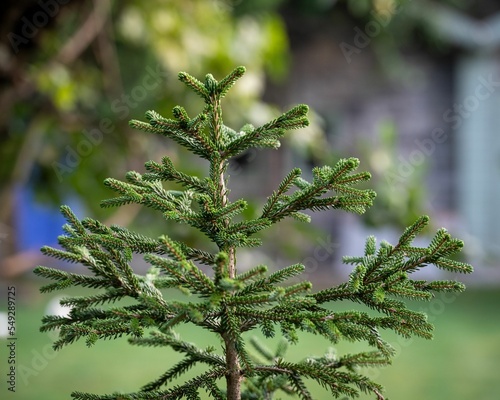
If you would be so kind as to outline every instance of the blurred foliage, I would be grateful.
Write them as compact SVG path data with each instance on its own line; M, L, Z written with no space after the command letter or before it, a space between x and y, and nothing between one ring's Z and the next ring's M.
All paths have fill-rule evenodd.
M35 16L45 12L37 0L4 0L0 6L1 23L0 64L0 179L0 221L11 226L14 207L13 187L29 185L35 187L38 197L43 201L59 204L76 194L92 215L125 224L135 221L147 226L147 220L135 218L137 210L132 208L119 215L100 209L96 200L110 195L101 183L108 176L120 177L124 170L143 168L144 161L167 153L184 170L195 172L206 165L194 163L179 150L129 128L127 123L130 118L141 118L146 109L155 108L168 116L175 105L171 99L175 97L181 103L192 105L191 113L196 113L202 102L176 85L176 71L187 70L196 75L208 70L221 77L237 65L247 65L247 74L227 104L228 124L237 128L247 121L257 125L277 114L274 108L261 100L267 79L283 82L291 60L286 25L291 10L302 18L310 17L327 19L340 23L350 39L354 27L364 28L371 21L388 21L370 46L387 73L401 74L409 71L400 51L412 46L421 46L441 52L449 51L450 45L415 9L427 9L428 5L446 6L474 16L485 16L495 5L493 0L428 0L424 1L398 0L152 0L147 2L136 0L74 0L58 5L57 10L35 27L35 34L26 35L26 26L35 22ZM323 159L329 152L323 132L315 127L311 148L318 153L314 158ZM404 206L396 211L395 215L404 215L408 209ZM299 137L296 148L304 145ZM410 195L417 202L419 196Z
M379 226L383 225L402 226L415 220L425 212L425 206L426 190L423 184L428 166L424 163L417 166L412 166L412 173L402 177L397 168L401 168L400 149L398 145L397 127L390 121L385 121L379 125L378 136L370 140L360 140L357 146L361 158L367 161L372 175L371 185L377 188L377 197L373 207L365 215L365 222L370 225Z
M134 117L142 118L144 111L154 107L168 117L174 105L172 98L191 105L191 113L197 113L202 103L177 84L178 70L188 70L196 74L210 69L216 77L224 75L236 65L246 64L248 73L226 106L230 111L228 121L239 128L245 121L258 125L276 111L260 100L266 76L276 80L285 77L288 61L288 44L284 25L280 17L271 10L249 13L243 12L235 13L231 0L198 1L194 0L152 0L145 2L137 0L103 1L74 1L59 8L57 15L28 43L12 41L3 45L4 67L10 65L20 81L11 80L2 100L3 111L10 114L7 122L2 126L0 180L6 183L2 188L2 219L8 219L14 206L13 186L33 185L40 199L58 204L76 193L93 215L130 222L136 216L133 208L120 216L113 216L98 207L98 200L110 195L101 183L108 176L118 177L128 169L142 169L143 162L167 154L188 171L205 167L195 164L176 148L128 128L128 120ZM24 21L31 21L40 8L36 1L18 10ZM17 22L12 32L23 37L23 26Z

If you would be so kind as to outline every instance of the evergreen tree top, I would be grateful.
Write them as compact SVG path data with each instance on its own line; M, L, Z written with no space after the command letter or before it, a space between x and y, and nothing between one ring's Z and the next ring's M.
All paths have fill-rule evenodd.
M104 208L134 203L159 211L165 219L188 225L204 234L219 249L215 252L189 246L165 234L155 239L119 226L107 226L91 218L78 219L68 206L62 206L61 210L67 221L59 241L61 248L43 247L43 253L66 261L83 264L91 275L82 275L45 267L37 267L34 273L54 281L40 289L46 292L78 286L99 290L94 294L62 299L61 304L72 307L68 317L48 316L43 318L42 332L59 328L59 339L53 344L56 350L83 338L90 347L98 340L128 336L130 344L144 346L167 346L184 355L184 359L135 393L126 394L96 395L75 391L72 396L80 400L117 399L198 399L203 390L216 399L270 399L278 391L312 400L305 379L314 379L335 396L356 397L359 392L372 392L377 399L384 399L381 386L358 371L358 367L387 365L394 354L392 347L380 336L380 329L390 329L403 336L432 337L432 327L425 314L409 309L401 298L431 300L436 292L465 290L462 283L447 280L429 281L411 279L412 273L429 265L452 272L469 273L473 267L450 257L462 250L463 243L441 228L426 248L415 247L412 242L428 223L428 217L422 217L405 230L395 245L382 241L378 248L374 237L368 237L363 255L343 259L354 266L347 282L313 293L311 283L306 281L287 286L286 281L304 272L304 265L296 264L268 273L268 266L258 265L244 271L237 270L237 248L258 246L262 241L253 235L288 217L308 222L310 218L304 211L321 211L335 208L362 214L372 204L376 194L372 190L356 188L356 184L371 179L367 172L356 172L360 162L354 158L342 159L332 166L314 167L311 182L301 177L301 169L293 168L270 195L256 218L242 220L240 215L247 206L245 199L228 200L227 161L252 147L279 148L280 138L289 130L307 126L307 106L300 104L260 127L246 125L237 131L223 124L221 100L246 70L239 66L219 82L209 73L203 82L182 71L178 78L204 100L205 108L192 119L180 105L173 109L173 119L164 118L153 110L146 113L147 122L134 120L129 123L138 129L170 138L210 164L209 175L203 178L178 171L170 158L146 162L146 173L127 172L125 182L109 177L104 183L118 195L101 203ZM300 343L299 331L321 336L334 344L342 340L366 341L374 350L333 358L328 355L291 363L285 360L286 343ZM182 340L173 330L180 324L193 324L219 337L221 346L203 349ZM273 352L257 339L250 340L253 351L248 350L243 333L258 329L268 338L280 333L285 340ZM361 303L376 311L376 315L359 311L338 311L324 304L341 300ZM145 276L138 275L131 266L133 254L140 254L152 268ZM196 296L197 301L172 299L163 290L168 288L176 288ZM203 364L207 370L194 378L179 383L178 378L193 366ZM179 183L184 190L167 190L162 182ZM121 305L119 300L133 298L133 304ZM211 267L211 275L203 265Z

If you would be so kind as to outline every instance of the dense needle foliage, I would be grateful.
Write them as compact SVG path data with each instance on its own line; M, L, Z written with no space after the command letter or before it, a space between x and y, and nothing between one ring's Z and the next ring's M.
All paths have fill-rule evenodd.
M363 256L345 258L345 262L354 266L347 282L315 293L307 280L288 286L285 281L304 272L304 265L296 264L269 273L266 265L257 265L238 272L236 264L237 248L259 246L261 241L255 234L288 217L307 222L310 218L304 211L320 211L334 208L361 214L372 205L375 192L354 187L371 177L367 172L356 172L359 161L353 158L339 160L334 166L314 167L312 181L306 181L297 167L289 172L263 205L259 217L243 220L241 214L248 204L242 199L231 201L228 197L228 161L253 147L279 148L279 139L289 130L307 126L307 106L299 105L260 127L246 125L237 131L223 125L221 101L231 87L246 71L240 66L219 82L210 73L203 82L186 73L179 73L179 79L205 101L204 111L192 118L180 105L173 109L173 119L165 118L153 111L146 112L147 122L132 120L131 126L146 132L166 136L210 163L209 176L201 178L178 171L169 157L145 163L146 173L128 172L125 181L109 178L104 183L119 196L101 202L104 208L136 203L159 212L165 219L189 225L204 234L218 248L216 252L191 247L166 235L151 238L118 226L107 226L92 218L78 219L66 205L60 208L68 223L64 227L66 234L58 238L61 249L43 247L42 252L56 258L85 265L91 274L82 275L45 267L36 267L35 274L56 281L41 288L45 292L79 286L99 290L92 294L64 299L61 304L72 307L68 317L45 316L41 330L59 329L59 338L54 344L55 350L83 338L89 346L99 340L128 336L130 344L142 346L167 346L184 355L183 361L166 367L165 373L132 394L97 395L75 392L73 398L82 400L129 399L198 399L203 391L216 399L270 399L276 394L294 394L301 399L312 399L306 382L313 379L330 391L333 397L355 398L361 392L372 392L377 399L384 399L381 386L362 374L358 367L387 365L394 351L380 335L381 330L390 329L405 337L418 336L431 339L433 326L428 322L425 313L409 310L401 298L431 300L436 292L464 290L460 282L414 280L409 275L430 264L452 272L470 273L472 266L449 258L461 250L463 244L441 228L426 248L412 246L412 242L428 223L428 217L423 216L405 230L395 245L383 241L378 247L374 237L368 237ZM337 356L311 357L300 362L286 361L286 345L299 343L298 331L324 337L334 344L342 340L367 342L373 351ZM174 330L178 324L193 324L218 336L222 347L200 348L183 340ZM284 338L273 352L257 339L245 340L244 333L256 329L268 338L279 334ZM337 311L330 303L343 300L364 304L375 312ZM138 275L131 265L133 254L140 254L152 269L144 276ZM169 299L161 290L175 287L192 296L182 301ZM189 380L177 380L196 364L206 365L205 372ZM164 181L180 184L185 190L167 190ZM134 299L133 304L119 305L124 298Z

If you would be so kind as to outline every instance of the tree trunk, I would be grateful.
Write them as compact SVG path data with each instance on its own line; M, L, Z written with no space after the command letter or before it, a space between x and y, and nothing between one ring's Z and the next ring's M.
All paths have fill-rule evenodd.
M227 400L241 400L241 379L240 366L237 352L236 347L236 343L230 337L225 337L226 364L228 368L228 373L226 377L227 387Z

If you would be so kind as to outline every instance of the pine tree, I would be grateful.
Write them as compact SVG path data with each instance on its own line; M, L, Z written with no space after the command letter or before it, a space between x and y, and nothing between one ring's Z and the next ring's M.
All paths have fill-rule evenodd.
M188 225L198 230L219 248L216 252L191 247L166 235L154 238L117 226L107 226L92 218L78 219L67 205L60 208L67 221L59 243L62 249L43 247L42 253L56 258L85 265L91 274L83 275L45 267L36 267L35 274L55 281L40 288L43 293L75 286L100 290L94 294L60 300L62 305L72 307L68 317L44 316L41 331L59 329L59 339L53 344L56 350L83 338L89 347L100 339L113 339L126 335L130 344L142 346L167 346L184 355L183 359L135 393L102 395L73 392L72 397L79 400L144 399L198 399L203 391L216 399L270 399L278 391L296 395L301 399L312 399L306 383L312 379L331 392L332 396L354 398L361 392L372 392L377 399L384 399L381 386L359 372L359 367L387 365L394 354L393 348L380 336L380 329L389 329L405 337L431 338L433 327L422 312L410 310L402 299L431 300L436 292L462 292L465 285L451 280L430 281L410 279L412 273L430 264L448 271L469 274L473 267L450 257L461 250L463 244L441 228L426 248L416 247L411 243L429 222L425 215L405 230L395 245L382 241L378 247L374 237L368 237L363 256L344 258L345 262L354 266L347 282L312 293L312 283L305 281L288 285L286 281L304 272L304 265L296 264L269 273L266 265L258 265L239 272L236 264L237 248L260 246L261 240L253 235L288 217L307 222L311 219L304 211L340 209L361 214L372 205L375 195L372 190L356 188L357 184L371 178L368 172L356 172L359 162L356 158L341 159L333 166L314 167L312 181L303 179L299 168L291 170L267 199L258 217L244 220L240 215L247 206L245 199L230 201L227 172L229 160L253 147L278 148L285 131L308 126L307 106L299 105L260 127L245 125L239 132L223 125L221 100L246 70L240 66L219 82L209 73L203 82L182 71L178 78L204 100L204 110L192 119L180 105L173 109L173 119L164 118L153 110L146 113L147 122L130 121L132 127L172 139L209 163L209 176L202 178L177 170L170 158L164 157L160 162L150 161L145 164L146 173L128 172L125 181L109 178L104 183L118 195L101 203L104 208L136 203L160 212L165 219ZM299 332L322 336L334 344L342 340L367 342L374 350L334 357L330 354L297 362L285 361L286 343L295 344L300 341ZM174 330L179 324L193 324L220 337L221 348L200 348L183 340ZM243 334L258 329L267 339L281 333L283 340L273 352L255 338L248 344ZM364 304L374 312L333 311L330 303L343 300ZM141 255L152 268L145 276L137 275L131 265L133 254ZM176 380L192 367L200 364L206 367L205 372L182 383ZM177 288L194 296L181 301L168 298L162 289ZM166 190L162 182L179 183L185 190ZM124 298L133 299L133 304L119 305Z

